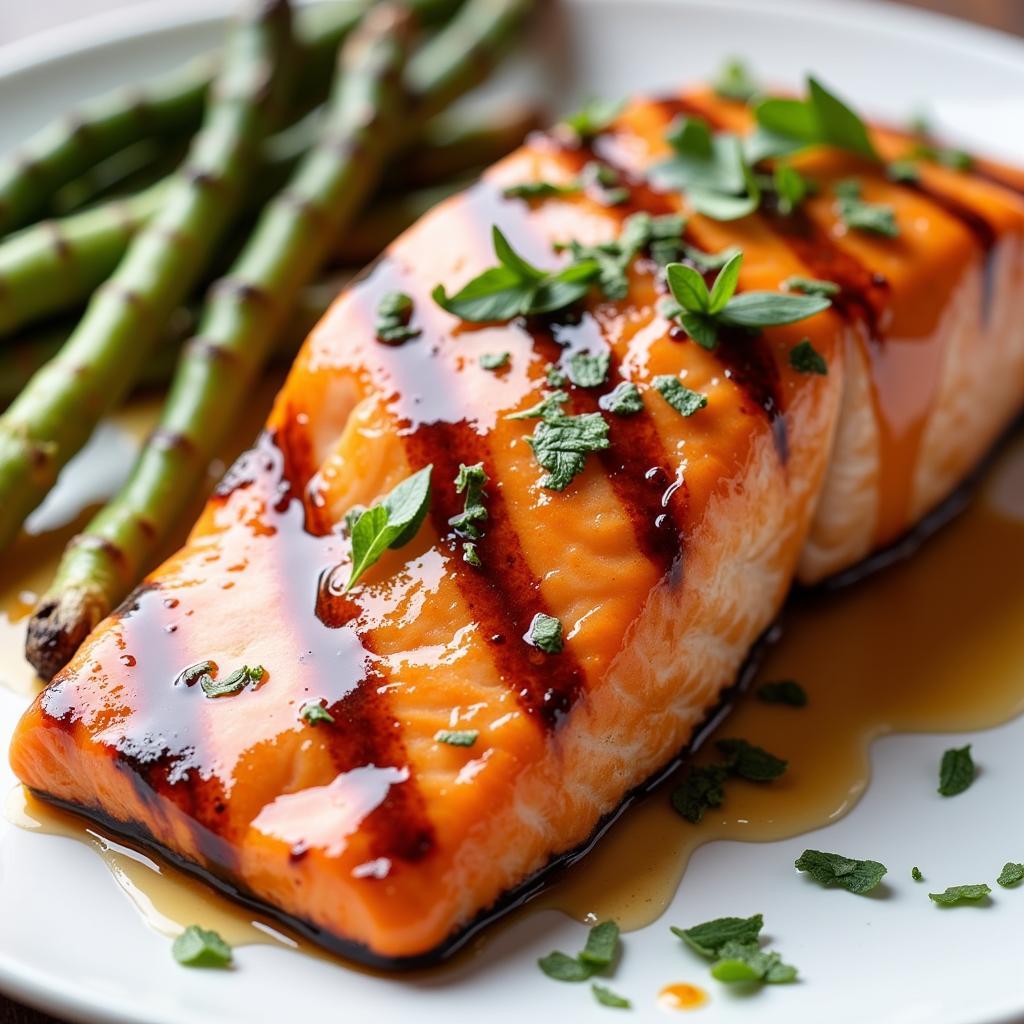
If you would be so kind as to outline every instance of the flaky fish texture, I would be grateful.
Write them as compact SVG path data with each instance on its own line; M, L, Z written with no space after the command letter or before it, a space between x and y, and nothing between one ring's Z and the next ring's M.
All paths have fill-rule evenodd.
M305 344L258 443L229 473L183 546L101 625L22 719L10 756L26 785L157 848L304 927L326 944L373 963L416 964L451 949L469 926L556 857L580 845L625 796L683 749L778 612L793 581L816 582L891 544L953 491L1017 414L1024 398L1024 178L987 163L968 173L924 163L917 184L892 183L881 166L835 150L815 150L793 160L821 189L790 217L768 210L726 224L691 215L685 241L704 250L743 249L740 290L777 289L793 275L838 283L831 310L755 337L724 331L714 352L695 344L664 312L660 269L647 253L633 263L624 300L593 296L571 312L478 326L462 323L430 299L437 283L453 292L494 262L490 231L495 223L524 257L545 268L564 264L555 243L611 241L631 212L688 212L685 197L644 185L644 171L666 156L665 129L681 111L738 132L750 129L748 109L699 89L662 100L638 99L586 146L541 134L410 230L338 300ZM543 398L550 364L565 369L578 352L609 355L608 381L599 388L570 386L566 414L600 411L599 398L622 380L640 387L643 412L606 416L610 442L562 492L546 488L529 439L537 420L508 418ZM344 516L432 464L430 512L412 542L384 555L347 593L351 554ZM597 156L631 185L627 203L609 207L592 190L532 202L503 197L505 187L527 181L571 182ZM449 523L465 501L453 486L462 463L485 467L487 517L473 566ZM893 239L845 228L831 186L855 174L867 202L891 204L901 233ZM375 338L379 300L394 290L413 297L416 337L396 347ZM221 678L242 665L262 665L263 677L232 695L212 698L182 670L206 661ZM707 406L684 418L651 384L668 374L707 396ZM559 619L565 647L550 654L528 641L535 615ZM827 374L800 372L790 351L806 338L826 361ZM875 128L874 143L890 158L906 148L906 138ZM443 729L477 734L468 746L439 741ZM508 352L507 366L487 370L479 357ZM299 714L312 701L334 721Z

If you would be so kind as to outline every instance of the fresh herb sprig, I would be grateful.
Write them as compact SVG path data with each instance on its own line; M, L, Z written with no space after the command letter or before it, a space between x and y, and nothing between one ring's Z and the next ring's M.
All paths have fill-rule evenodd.
M700 956L712 961L711 973L717 980L728 983L745 982L776 984L794 982L797 976L797 969L782 961L780 954L762 949L759 942L763 921L761 913L748 918L727 917L710 921L685 929L670 927L671 931Z

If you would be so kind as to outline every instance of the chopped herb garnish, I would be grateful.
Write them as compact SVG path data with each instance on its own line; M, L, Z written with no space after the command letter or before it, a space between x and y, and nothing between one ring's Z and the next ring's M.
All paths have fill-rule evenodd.
M494 250L500 264L478 275L452 296L447 295L444 286L438 285L432 294L435 301L448 312L468 322L504 321L522 315L541 314L563 309L584 297L601 270L594 260L580 260L559 271L544 271L532 265L516 253L498 227L492 229Z
M619 926L613 921L604 921L591 928L584 950L575 959L557 950L537 962L544 973L555 980L574 982L587 980L612 964L618 951L619 937Z
M210 968L227 968L232 962L233 954L231 948L216 931L203 929L197 925L189 925L173 942L172 953L176 961L184 966Z
M810 194L811 188L810 183L794 168L790 164L778 163L773 172L772 184L776 199L776 205L779 213L787 216L795 212L806 197Z
M949 887L941 893L929 893L929 899L940 905L947 906L953 906L963 903L972 903L976 904L985 899L991 892L990 887L984 883L979 884L971 884Z
M917 184L920 180L920 171L917 165L911 160L897 160L889 163L886 167L886 176L891 181L903 184Z
M725 767L733 774L750 781L761 782L771 781L782 775L786 770L788 762L745 740L729 738L717 740L715 746L726 758Z
M579 387L597 387L603 385L606 379L610 363L610 352L604 351L592 355L588 352L576 352L570 357L568 365L568 377L573 384Z
M628 381L621 381L613 390L599 399L598 403L600 408L615 415L624 416L636 414L643 410L643 400L636 385Z
M808 702L808 697L802 686L794 680L782 680L763 683L756 691L758 698L764 702L774 704L783 704L795 707L804 707Z
M837 183L834 189L837 199L839 215L846 227L882 235L890 238L899 237L900 231L893 207L887 204L877 204L865 202L861 197L861 188L859 183L851 178Z
M653 378L652 382L653 386L662 396L669 405L684 417L688 417L707 406L708 402L707 396L701 393L690 389L683 385L679 378L671 375L658 375Z
M715 92L720 97L746 103L758 93L759 88L748 67L741 59L731 58L725 62L714 79L712 85Z
M548 654L556 654L562 651L563 647L562 623L556 618L544 613L537 613L532 620L524 639L529 644Z
M562 415L560 406L568 400L568 396L564 391L556 390L543 397L537 404L515 413L507 414L506 418L516 420L534 418L548 418Z
M604 1006L615 1008L630 1009L632 1006L630 1000L618 995L606 987L596 983L592 983L591 988L593 994L597 1002Z
M940 764L940 781L938 791L942 796L951 796L960 794L970 787L974 780L976 771L971 752L971 744L961 748L952 748L945 751Z
M938 146L921 141L914 145L910 152L910 157L927 160L957 171L968 171L973 167L974 159L970 154L961 149Z
M432 466L428 465L400 483L378 503L362 512L351 528L352 560L352 572L344 590L350 591L366 571L379 560L385 550L400 548L412 540L421 526L429 505Z
M710 292L700 272L684 264L670 264L666 271L667 281L679 308L674 312L692 338L704 348L715 349L720 326L728 325L759 329L763 327L793 323L827 309L831 304L829 298L818 295L794 295L781 292L753 291L735 295L743 253L735 253L719 273Z
M452 746L465 747L469 747L474 745L479 735L479 730L440 730L434 734L434 741Z
M414 310L414 303L409 295L399 292L389 292L382 297L378 305L375 332L377 340L389 345L399 345L420 335L421 331L409 326Z
M809 338L804 338L789 350L789 364L795 371L806 374L828 375L828 368L826 360L813 346Z
M839 294L841 290L841 286L834 282L820 279L797 276L791 276L782 282L782 288L787 291L798 292L809 295L816 295L829 297Z
M911 876L913 880L919 882L923 880L923 875L918 866L913 866L911 872Z
M699 824L707 809L721 806L724 799L724 782L728 774L723 766L713 765L691 767L681 784L674 789L671 795L671 804L679 815L693 824Z
M554 388L562 388L567 382L567 378L564 372L555 364L548 364L545 371L545 377L549 385Z
M615 169L598 161L590 161L584 168L579 179L580 185L588 191L594 199L606 206L616 206L628 201L630 197L630 190L622 184L620 175Z
M620 113L624 105L623 101L594 98L588 101L576 112L566 117L562 123L580 140L590 139L606 130Z
M1003 867L1001 872L996 882L1003 887L1009 887L1014 886L1024 880L1024 863L1008 862Z
M307 723L311 725L326 724L333 724L335 720L333 716L318 702L310 702L303 705L300 711L300 718Z
M882 864L872 860L860 860L848 858L839 854L807 849L794 863L798 871L806 872L817 882L826 887L841 887L852 893L863 894L871 891L879 885L888 869Z
M705 272L721 270L731 258L741 252L737 246L730 246L717 253L708 253L694 246L684 244L681 248L684 259L695 266L700 270Z
M558 491L563 491L584 468L586 454L609 448L608 425L600 413L586 413L578 415L566 415L558 409L546 412L527 441L533 450L537 461L548 473L540 479L540 487Z
M759 913L748 918L728 917L716 919L685 929L670 926L670 930L700 955L710 959L717 957L722 948L731 942L750 943L757 943L763 924L763 916Z
M454 482L456 494L465 494L464 510L449 519L449 524L458 536L472 540L480 539L481 531L479 524L489 518L484 502L486 495L484 488L489 481L482 462L471 465L460 464L459 470Z
M474 567L480 567L482 564L478 551L476 543L471 541L467 541L462 544L463 552L463 560L468 564Z
M510 199L538 200L553 197L561 197L579 194L582 189L579 181L574 181L564 184L558 184L546 181L525 182L504 188L503 197Z
M183 669L174 680L174 686L182 685L191 686L198 682L202 683L204 676L211 677L217 670L216 664L211 661L202 661Z
M486 353L481 355L479 359L480 366L484 369L490 371L496 371L505 368L510 365L511 354L507 351L496 353Z
M233 695L239 692L249 685L258 683L263 679L265 672L264 668L258 665L254 666L243 665L221 680L215 680L212 675L204 674L199 679L200 685L207 697L214 698Z

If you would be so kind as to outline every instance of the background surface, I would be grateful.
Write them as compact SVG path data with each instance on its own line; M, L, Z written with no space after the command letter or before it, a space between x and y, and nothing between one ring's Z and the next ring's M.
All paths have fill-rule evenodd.
M153 0L46 0L34 0L30 3L16 3L8 1L0 3L0 45L11 43L37 32L83 19L102 12L139 6L146 2L153 6ZM1024 2L1020 0L875 0L880 5L896 2L966 19L1009 32L1024 35ZM10 1001L0 994L0 1024L60 1024L55 1019ZM177 0L162 0L169 6L177 6Z

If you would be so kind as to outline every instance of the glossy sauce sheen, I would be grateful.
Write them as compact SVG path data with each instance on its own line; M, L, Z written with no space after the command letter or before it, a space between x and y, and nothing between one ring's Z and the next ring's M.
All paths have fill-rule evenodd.
M633 184L631 208L609 210L588 196L533 205L502 199L502 186L533 178L571 179L587 155L543 136L495 168L482 183L431 214L338 301L304 347L258 444L228 474L181 552L173 556L99 629L24 718L13 747L14 769L32 789L100 818L136 841L162 848L227 891L265 906L325 944L370 963L412 965L454 950L511 890L519 899L546 863L579 847L622 799L686 745L780 608L809 535L815 541L831 492L830 438L843 438L843 385L859 350L874 389L880 469L863 480L879 502L861 554L903 531L958 482L1020 406L1024 381L992 380L985 418L949 439L928 440L947 399L938 382L939 354L983 319L957 289L981 274L986 255L944 204L886 183L874 168L860 168L867 194L894 202L908 237L895 250L837 231L835 211L825 199L809 202L811 250L794 245L768 216L725 225L693 216L687 240L711 251L739 243L746 253L740 288L777 288L789 275L815 273L807 250L871 267L865 293L854 273L842 281L850 302L808 321L705 351L660 317L657 267L643 257L631 269L628 301L594 299L570 315L481 327L459 324L429 299L438 280L453 290L491 263L490 228L497 223L527 260L551 267L553 241L614 238L630 209L684 209L679 195L657 195L638 182L648 163L665 155L666 104L639 101L593 149ZM609 417L611 445L562 494L545 490L526 439L535 424L505 418L542 397L546 365L582 349L610 352L613 375L644 386L646 411L636 419ZM353 505L370 505L415 469L434 466L431 514L411 544L385 555L355 591L345 594L351 552L339 524ZM964 177L948 187L992 224L1003 262L992 300L1000 318L1009 318L1023 275L1024 201L1011 189ZM467 566L447 522L463 505L452 484L459 464L480 461L490 477L480 570ZM373 323L380 298L393 289L412 294L420 337L395 349L376 342ZM220 677L243 664L265 667L259 684L214 700L178 679L183 668L212 660ZM708 394L708 407L685 421L648 385L665 372ZM544 654L526 640L530 622L539 612L559 618L567 640L560 654ZM798 374L787 354L805 336L826 359L828 377ZM473 747L450 747L433 738L444 727L480 730ZM824 545L810 578L858 560ZM327 707L334 724L307 725L298 712L308 700ZM496 375L479 366L480 354L507 351L512 365ZM591 411L597 392L572 389L572 411ZM850 173L843 158L814 170L825 181ZM991 345L1024 350L1020 324ZM877 308L878 338L851 309ZM907 480L935 460L923 485ZM719 102L715 119L739 115ZM685 104L718 102L696 92Z

